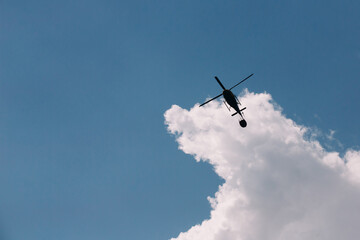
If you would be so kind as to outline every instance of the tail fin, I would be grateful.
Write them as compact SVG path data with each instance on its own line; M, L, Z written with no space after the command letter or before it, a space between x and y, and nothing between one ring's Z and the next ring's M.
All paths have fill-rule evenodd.
M236 114L240 113L247 108L245 107L243 108L238 112L233 113L232 116L236 115Z

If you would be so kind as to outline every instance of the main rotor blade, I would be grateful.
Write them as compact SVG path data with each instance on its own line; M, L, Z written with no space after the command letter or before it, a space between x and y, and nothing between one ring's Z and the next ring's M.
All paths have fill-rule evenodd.
M247 77L234 86L229 89L230 90L234 88L239 85L239 84L243 82L252 76L253 76L253 73Z
M216 75L215 78L219 84L223 89L224 91L225 89L225 88Z
M207 101L199 106L200 107L204 105L217 98L223 95L221 94L223 93L220 94L217 96Z

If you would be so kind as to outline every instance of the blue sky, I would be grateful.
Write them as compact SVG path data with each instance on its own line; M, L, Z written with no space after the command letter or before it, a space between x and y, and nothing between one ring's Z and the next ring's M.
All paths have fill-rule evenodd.
M167 133L163 115L174 103L186 109L221 92L212 76L217 75L228 88L250 73L256 74L242 86L254 92L269 92L288 116L300 124L316 127L325 133L335 129L335 136L345 147L358 149L360 138L359 114L360 45L360 1L206 1L40 1L35 2L23 1L0 1L0 12L0 233L4 239L169 239L208 217L210 207L206 197L214 194L222 181L206 163L194 163L191 157L179 151L173 137ZM239 87L233 92L239 94L243 88ZM334 143L333 148L342 149Z

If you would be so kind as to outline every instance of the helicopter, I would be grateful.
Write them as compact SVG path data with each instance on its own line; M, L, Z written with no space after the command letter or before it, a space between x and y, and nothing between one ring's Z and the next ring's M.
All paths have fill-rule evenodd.
M231 92L231 90L252 76L253 76L253 73L252 73L241 81L229 89L226 89L216 75L215 78L216 80L223 90L223 92L215 97L205 102L198 107L200 107L218 98L218 97L223 96L225 100L226 101L223 101L225 105L228 109L230 112L230 107L232 107L236 112L231 115L234 116L237 114L239 114L241 118L239 122L240 126L244 128L247 126L247 122L244 118L242 111L243 111L247 108L245 107L241 109L239 107L241 104L237 97Z

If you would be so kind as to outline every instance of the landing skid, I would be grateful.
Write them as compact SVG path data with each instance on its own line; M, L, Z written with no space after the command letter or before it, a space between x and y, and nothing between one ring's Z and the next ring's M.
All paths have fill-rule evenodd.
M225 101L223 101L228 110L231 111L229 106L227 105Z
M235 98L238 104L241 105L241 103L237 97L237 96L234 95Z

